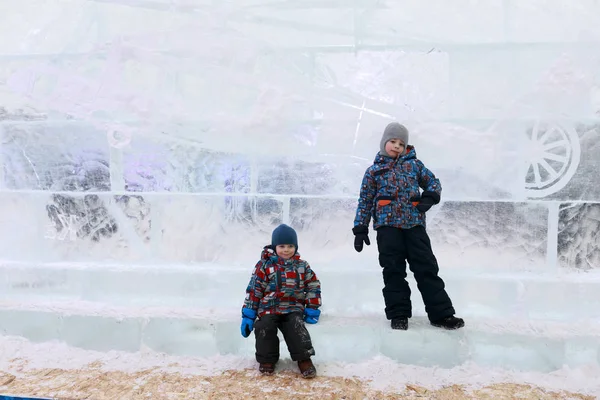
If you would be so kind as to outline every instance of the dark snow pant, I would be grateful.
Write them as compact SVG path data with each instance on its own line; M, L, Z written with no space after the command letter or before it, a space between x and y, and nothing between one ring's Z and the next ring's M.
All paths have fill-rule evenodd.
M424 226L418 226L408 229L402 229L384 226L377 229L377 242L379 254L379 262L382 268L384 284L383 292L386 316L389 320L403 317L412 318L411 292L406 277L406 261L408 261L410 269L413 273L424 302L426 312L430 321L433 321L456 314L451 301L446 291L444 282L438 275L439 269L437 261L432 250L430 240Z
M279 359L280 343L277 330L281 330L292 360L296 361L300 361L308 359L315 354L309 333L303 320L303 313L299 312L278 315L274 314L267 314L262 316L255 322L256 354L256 360L260 363L276 363Z

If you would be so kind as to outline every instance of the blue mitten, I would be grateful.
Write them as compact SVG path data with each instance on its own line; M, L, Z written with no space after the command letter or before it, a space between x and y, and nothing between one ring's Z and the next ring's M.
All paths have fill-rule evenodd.
M321 311L319 309L311 308L305 308L304 313L304 321L307 323L311 324L315 324L318 322L320 315Z
M253 330L254 322L256 318L257 314L255 310L248 309L246 308L242 308L242 314L241 333L243 337L247 338Z

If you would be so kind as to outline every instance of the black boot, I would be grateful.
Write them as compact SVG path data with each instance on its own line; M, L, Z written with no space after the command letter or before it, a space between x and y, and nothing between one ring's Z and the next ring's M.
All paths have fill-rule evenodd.
M269 363L260 363L259 368L259 372L264 375L272 375L274 372L275 368L275 364Z
M464 327L465 323L462 318L458 318L454 316L450 316L434 321L430 321L431 325L442 328L450 330L458 329Z
M316 377L317 372L315 367L310 359L306 359L308 360L304 360L298 361L298 366L299 368L303 378L308 379L312 379L312 378Z
M400 318L395 318L391 320L391 327L392 329L401 330L407 330L408 326L408 318L404 317Z

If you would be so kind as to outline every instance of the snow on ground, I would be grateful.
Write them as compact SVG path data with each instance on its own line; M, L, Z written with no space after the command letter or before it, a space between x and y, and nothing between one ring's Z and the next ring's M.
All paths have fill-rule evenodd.
M236 356L220 356L205 358L170 356L149 351L130 353L111 351L105 353L78 349L59 343L33 343L17 337L0 337L0 393L6 393L20 378L27 380L30 375L34 381L29 383L35 387L35 382L47 389L46 394L60 395L60 391L56 387L63 388L62 396L74 393L64 390L70 384L74 385L78 376L85 377L88 382L91 371L111 376L117 372L121 380L129 381L130 387L135 387L133 379L156 379L156 375L167 376L176 376L182 379L198 379L208 385L215 384L202 379L219 376L238 382L247 380L250 385L260 384L255 360ZM308 385L316 390L318 385L334 381L363 382L367 393L404 393L408 391L438 391L444 388L460 386L470 391L483 389L488 390L498 384L510 384L513 389L519 384L529 385L553 392L567 391L592 396L600 396L600 368L596 366L574 369L565 368L548 374L510 371L497 369L483 368L471 363L450 369L430 368L402 365L382 356L376 356L366 362L356 363L320 363L317 356L314 360L321 378L310 382L304 381L297 376L297 368L291 360L285 358L279 363L277 372L279 377L274 379L298 380L297 385ZM49 376L60 376L63 381L57 386L48 381ZM265 381L265 390L275 381ZM45 378L39 378L43 369ZM87 390L93 391L94 383ZM199 383L187 383L193 387ZM84 393L78 388L80 396Z

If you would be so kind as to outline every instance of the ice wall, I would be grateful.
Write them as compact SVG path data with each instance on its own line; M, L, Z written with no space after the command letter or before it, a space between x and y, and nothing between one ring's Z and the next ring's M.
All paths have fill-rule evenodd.
M516 269L599 268L600 254L597 237L600 190L595 183L600 152L600 4L592 0L569 3L554 1L421 2L417 1L237 2L133 0L43 2L27 0L0 7L0 120L1 148L0 205L0 258L34 263L60 261L150 263L253 263L275 223L287 222L299 230L303 255L320 263L357 266L376 263L374 245L360 255L353 253L351 228L361 176L375 155L383 126L394 119L409 126L418 156L440 177L444 188L443 203L429 213L429 230L441 264L448 268Z

